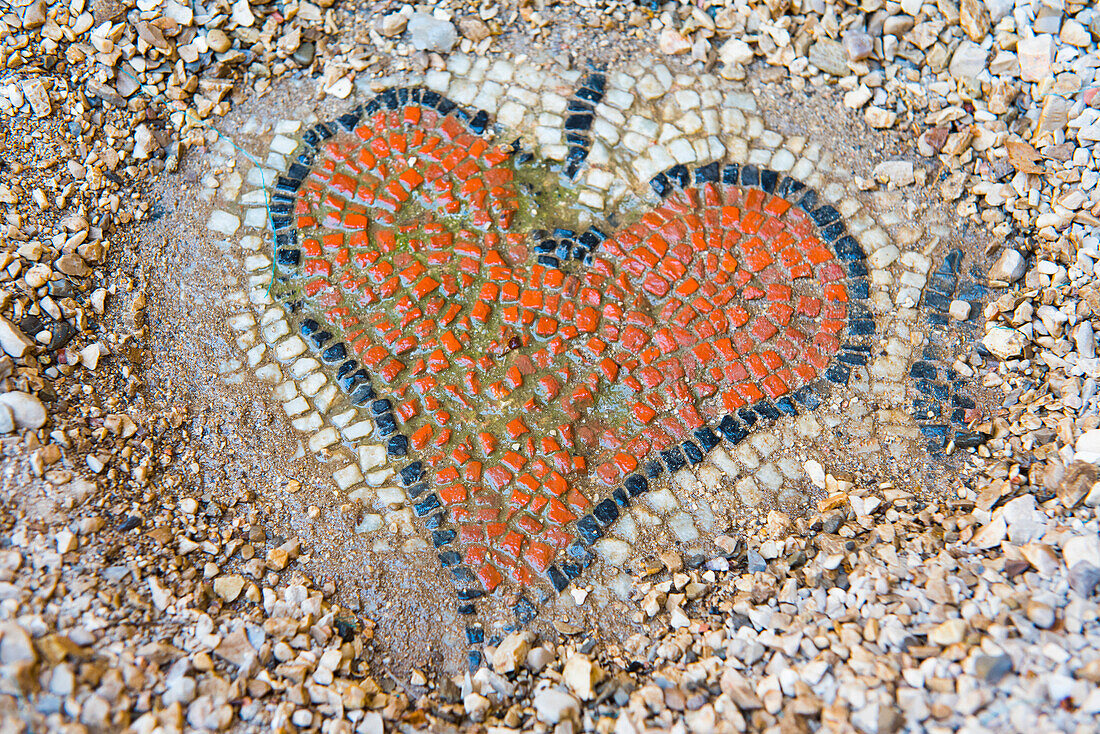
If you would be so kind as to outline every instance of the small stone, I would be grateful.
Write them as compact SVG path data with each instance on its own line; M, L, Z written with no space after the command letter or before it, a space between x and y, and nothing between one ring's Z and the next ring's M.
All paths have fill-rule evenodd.
M49 116L52 110L49 97L41 80L37 79L23 84L22 89L24 95L29 103L36 117L41 118Z
M222 639L213 651L217 656L241 668L248 666L256 657L257 653L248 638L246 631L242 627Z
M525 661L529 650L534 639L534 635L527 631L509 633L497 647L493 655L492 664L495 671L502 674L516 671Z
M753 548L749 548L747 552L747 569L749 573L760 573L767 570L767 564L765 560L757 550Z
M92 272L82 258L75 253L69 252L64 254L55 261L54 266L61 272L72 277L87 277Z
M1056 620L1055 610L1049 605L1035 600L1031 600L1027 602L1026 613L1029 620L1038 627L1042 629L1048 629L1053 626Z
M992 266L989 272L989 280L1012 284L1016 282L1025 274L1026 266L1024 256L1018 251L1014 249L1006 249Z
M338 99L345 99L351 94L353 87L350 77L344 76L339 79L325 89L325 93Z
M970 316L972 307L969 302L955 299L951 302L949 308L949 313L952 318L959 321L966 321Z
M166 610L171 603L173 598L171 592L163 586L159 580L154 576L149 576L147 582L155 608L161 611Z
M668 55L681 55L691 50L691 42L675 29L666 27L660 33L658 39L658 45L661 52Z
M173 703L187 704L194 700L196 688L196 683L194 679L185 675L177 678L172 678L169 675L170 680L162 696L162 700L165 706L169 706Z
M267 566L272 569L278 571L285 569L289 561L289 555L287 551L281 548L273 548L268 553L266 557Z
M842 44L827 38L821 38L810 47L808 55L810 63L819 69L834 76L847 76L850 72L847 62L848 58L848 53Z
M1021 552L1024 557L1040 574L1049 577L1058 571L1062 565L1061 561L1054 549L1050 545L1039 542L1029 542L1020 547Z
M873 176L881 183L886 183L896 187L911 185L915 182L914 168L912 162L901 160L882 161L874 168Z
M1100 435L1100 431L1095 430L1084 433L1078 439L1075 446L1075 459L1068 467L1056 491L1059 501L1069 510L1081 503L1100 479L1100 471L1095 465L1100 459ZM1082 440L1090 433L1095 434L1089 438L1089 443L1085 445L1084 458L1081 453Z
M1059 38L1062 42L1080 48L1087 48L1091 41L1090 34L1087 28L1081 23L1073 19L1066 19L1063 23L1060 31Z
M895 123L897 118L897 113L874 106L869 106L864 113L864 117L867 124L876 129L884 129L892 127Z
M1070 587L1079 595L1086 598L1091 596L1100 582L1100 568L1082 560L1070 567L1068 577Z
M1002 516L995 516L992 520L981 528L974 536L971 543L976 547L985 549L999 546L1007 535L1007 525Z
M948 69L950 74L955 78L967 80L973 80L987 68L987 64L989 52L981 46L971 41L963 41L956 49L951 58Z
M420 50L444 53L450 52L456 43L458 35L456 30L450 22L437 19L428 13L414 13L408 21L407 28L410 35L410 41L414 48Z
M464 709L471 721L476 722L483 721L490 708L491 704L488 698L476 693L471 693L463 698Z
M929 642L944 647L961 642L965 639L968 629L968 625L965 620L956 618L947 620L936 627L928 633Z
M80 350L80 363L90 370L95 371L99 361L106 352L105 348L99 342L94 342Z
M479 42L490 36L490 29L488 25L476 17L467 17L459 20L459 30L462 35L473 42Z
M219 29L213 29L207 32L206 40L210 49L217 53L223 53L229 51L233 43L226 33Z
M378 30L381 35L388 38L394 38L404 33L408 24L408 17L401 13L392 13L382 17L378 23Z
M70 552L76 548L78 544L78 540L76 535L67 529L63 529L55 535L55 540L57 552L62 554Z
M1061 549L1066 566L1071 568L1080 563L1085 563L1100 568L1100 537L1093 535L1076 535L1064 541Z
M540 672L555 659L554 653L549 649L540 646L531 649L528 653L525 660L525 666L534 673Z
M149 127L143 123L137 126L134 132L134 147L132 154L136 159L141 160L148 159L159 146L156 141Z
M12 391L0 395L0 403L9 408L13 416L17 427L35 430L46 424L47 416L43 403L34 395L19 391Z
M974 671L976 676L986 682L992 684L998 683L1002 678L1013 670L1013 665L1011 657L1007 653L994 656L981 654L974 657Z
M296 63L303 67L309 66L314 59L316 47L312 41L307 41L300 44L297 50L293 53L292 57Z
M255 18L250 9L248 0L238 0L231 6L231 18L233 22L242 27L251 27L255 22Z
M848 56L849 60L855 62L869 58L874 50L874 42L872 37L868 34L862 31L850 30L844 34L843 40L843 44Z
M1100 463L1100 429L1092 429L1083 433L1078 437L1074 446L1075 452L1074 459L1079 462L1086 462L1092 464Z
M1091 660L1083 665L1075 671L1075 676L1095 684L1100 684L1100 657Z
M602 677L602 670L586 656L581 654L575 654L566 661L562 671L562 679L575 693L581 700L590 700L594 695L594 686Z
M721 61L726 64L738 64L742 65L750 63L754 57L754 53L752 47L744 41L736 37L732 37L719 47L718 54Z
M554 724L575 718L579 713L579 701L573 696L568 693L554 689L544 689L535 693L533 702L536 712L536 718L545 723Z
M214 592L227 602L232 602L239 596L245 585L245 580L240 574L218 576L214 582Z
M0 403L0 435L8 434L14 431L16 427L15 419L12 410L6 405Z
M804 469L812 483L817 487L823 489L825 488L826 476L823 466L817 460L809 459L804 464Z
M868 734L890 734L898 730L902 722L899 712L892 706L879 703L871 703L859 709L852 714L851 720L858 730Z
M14 324L4 317L0 315L0 348L5 353L16 359L22 358L26 352L34 346L34 342L29 338Z
M1021 70L1021 77L1024 81L1033 82L1041 81L1051 74L1054 55L1054 40L1052 35L1042 34L1032 37L1019 39L1017 43L1017 54Z
M0 623L0 664L9 665L25 662L34 663L37 659L37 655L30 635L20 626L13 622Z
M959 23L970 39L975 42L981 42L990 31L990 19L988 10L982 0L962 0L959 7Z
M1015 329L995 325L983 338L981 344L999 359L1006 360L1021 356L1028 340L1025 335Z
M21 19L22 27L26 30L37 28L46 23L48 5L46 0L36 0L22 10ZM15 5L16 9L21 6Z

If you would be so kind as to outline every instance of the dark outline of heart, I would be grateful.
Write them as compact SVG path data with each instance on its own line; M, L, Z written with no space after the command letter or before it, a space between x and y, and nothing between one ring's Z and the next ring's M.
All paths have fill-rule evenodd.
M784 415L798 415L797 403L812 411L831 390L830 384L847 385L852 365L866 365L875 328L872 312L862 303L869 295L868 275L862 247L847 231L838 210L819 201L816 191L795 179L758 166L712 162L691 170L680 164L655 176L649 184L663 201L677 189L711 182L753 188L784 198L812 218L823 241L846 266L848 295L847 339L822 378L774 401L765 398L698 430L674 449L660 453L670 472L701 462L720 441L719 434L735 446L752 432ZM271 202L275 252L273 265L289 271L301 261L292 216L298 190L309 173L320 144L334 136L336 130L353 131L363 116L413 103L434 107L441 115L454 114L475 134L481 135L489 125L489 114L480 110L466 110L437 93L420 87L386 89L369 102L332 121L311 126L301 137L307 149L289 165L285 175L277 176ZM594 506L592 512L574 522L579 536L565 551L574 561L549 566L546 578L559 594L591 563L595 555L588 549L619 516L619 508L629 506L631 499L648 491L649 480L661 474L661 463L655 458L647 462L648 472L636 471ZM379 418L388 415L389 422L396 423L391 410L381 410L375 393L365 369L356 369L343 343L312 346L328 367L343 362L335 377L358 408L372 402L372 416L377 428ZM433 543L438 550L451 541L440 542L439 529L446 511L434 494L413 506L418 518L443 509L424 523L424 528L433 532ZM407 492L417 486L426 475L422 461L408 462L398 473ZM456 555L447 560L440 554L442 564L460 581L476 585L476 578ZM458 589L459 614L476 614L472 601L485 594L481 588ZM394 460L408 454L408 438L398 430L387 442L387 455ZM513 608L518 624L526 624L538 613L535 605L522 594ZM588 151L574 139L564 173L572 179ZM321 327L312 319L302 318L298 328L307 337ZM587 239L595 247L605 236L597 230L589 230L598 236ZM283 304L294 314L298 302Z

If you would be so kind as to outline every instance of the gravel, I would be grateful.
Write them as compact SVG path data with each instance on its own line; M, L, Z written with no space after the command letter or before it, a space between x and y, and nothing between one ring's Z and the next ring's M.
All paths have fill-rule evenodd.
M298 2L294 14L278 4L124 3L111 10L38 1L3 14L3 241L0 251L0 423L5 471L0 518L0 710L17 729L321 729L340 732L482 725L496 729L738 731L1085 731L1100 713L1099 519L1100 403L1095 321L1100 310L1100 95L1096 87L1100 14L1087 3L1028 4L994 0L871 2L838 8L823 3L642 6L591 2L564 9L535 4L358 13L333 3ZM858 489L813 471L830 495L804 518L775 513L721 563L687 567L677 553L630 578L638 608L635 635L607 646L576 630L538 636L521 630L486 646L490 666L470 675L391 667L393 651L375 637L370 612L352 613L296 537L276 537L247 502L219 502L190 480L197 436L211 428L168 399L142 398L147 302L143 274L108 268L108 259L155 211L145 194L150 179L178 167L189 149L217 143L205 123L228 113L239 93L261 96L283 75L310 74L319 96L348 97L357 74L430 65L451 49L490 55L505 51L504 29L531 45L574 22L689 64L716 65L728 81L765 73L796 91L830 91L874 128L898 130L936 172L931 184L965 224L989 229L999 244L987 280L1000 290L980 315L951 308L953 319L978 319L985 328L959 362L1001 401L981 429L990 439L973 456L978 478L930 498L894 486ZM911 160L875 160L875 187L920 186ZM214 229L230 235L241 223L223 217Z

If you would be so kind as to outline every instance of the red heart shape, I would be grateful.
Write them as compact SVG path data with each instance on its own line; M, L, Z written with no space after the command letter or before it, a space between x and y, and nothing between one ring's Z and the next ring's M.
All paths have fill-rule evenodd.
M559 590L576 571L552 565L558 554L580 536L586 546L646 479L606 495L659 455L670 469L695 460L718 439L709 427L740 408L790 403L789 395L818 379L839 351L849 318L847 276L815 218L833 220L835 211L800 205L748 182L720 183L714 169L671 187L660 205L606 239L596 231L535 245L540 254L524 257L531 234L512 227L519 206L509 148L491 145L464 125L462 113L415 92L408 103L368 106L365 117L341 118L348 130L321 127L310 133L317 150L280 185L297 193L293 209L299 250L289 247L285 231L278 262L298 266L284 287L292 301L304 297L314 318L302 321L303 330L345 381L362 365L385 385L389 398L371 402L382 436L395 433L398 417L416 462L403 476L420 515L434 515L433 538L451 565L463 564L491 592L508 574L521 584L546 574ZM563 266L553 253L583 256L585 266ZM356 396L373 392L352 378L345 385ZM589 474L605 491L585 491ZM418 482L430 466L430 487Z

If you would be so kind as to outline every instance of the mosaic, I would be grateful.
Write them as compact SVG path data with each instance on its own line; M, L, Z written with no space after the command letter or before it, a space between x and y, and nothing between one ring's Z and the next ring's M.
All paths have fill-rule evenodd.
M229 323L244 360L226 367L227 380L258 379L271 385L273 396L356 510L359 533L406 537L406 548L430 546L451 578L458 613L476 615L480 599L503 595L521 625L545 602L585 579L594 563L621 567L641 549L672 543L697 548L720 533L734 507L762 507L767 496L786 503L824 489L829 453L813 454L821 435L848 442L854 456L881 452L898 459L915 444L934 457L981 443L971 427L981 418L950 343L986 297L979 269L965 269L961 250L923 243L921 250L896 242L831 173L830 155L818 145L765 130L749 94L720 92L716 78L678 78L662 65L617 72L542 71L454 55L447 70L393 85L329 122L275 124L264 166L228 176L219 193L236 204L210 214L209 228L235 242L250 280Z

